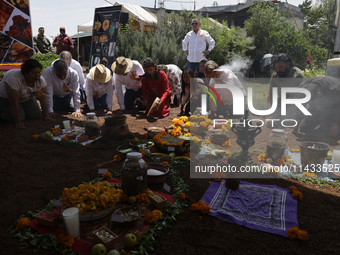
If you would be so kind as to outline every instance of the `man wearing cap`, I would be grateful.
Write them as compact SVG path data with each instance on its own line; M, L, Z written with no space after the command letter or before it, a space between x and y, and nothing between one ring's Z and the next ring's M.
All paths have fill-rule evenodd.
M68 52L72 53L74 49L74 46L73 41L71 37L65 33L65 27L60 27L60 34L56 36L53 42L53 46L57 48L56 53L56 54L60 54L63 50L70 51Z
M86 77L85 84L87 99L87 104L91 112L95 112L99 109L106 109L109 111L106 113L110 114L113 106L113 97L114 83L111 75L111 71L102 64L98 64L90 69L90 71Z
M192 19L192 24L193 30L187 33L185 37L182 42L182 46L187 56L187 68L191 70L195 73L196 68L198 73L199 69L199 63L202 58L208 55L215 46L215 42L214 40L207 31L200 29L201 24L198 18ZM206 50L207 43L209 47L207 51ZM187 46L189 42L189 47Z
M231 70L226 68L220 67L214 61L210 60L205 63L206 76L213 79L210 80L210 86L215 87L215 84L228 84L233 85L239 88L242 92L245 98L246 92L243 86L236 76ZM215 89L221 99L223 106L218 101L217 107L212 98L209 99L209 108L213 114L217 114L217 116L222 115L226 116L228 115L232 115L233 96L229 89L223 88L215 88Z
M141 102L143 99L142 94L142 85L140 76L144 74L143 69L141 65L138 61L129 59L121 56L116 59L116 60L111 67L112 71L116 74L115 77L115 83L116 89L115 93L121 110L123 113L127 110L135 109L134 108L136 104L139 110L145 110L145 106L143 106ZM125 89L125 94L123 93ZM139 98L141 101L138 100Z
M66 61L60 59L55 61L53 65L48 67L44 70L43 76L47 83L47 94L48 112L52 113L56 111L73 111L72 115L79 117L83 115L80 112L80 95L78 81L79 80L77 72L73 69L68 67L68 65Z

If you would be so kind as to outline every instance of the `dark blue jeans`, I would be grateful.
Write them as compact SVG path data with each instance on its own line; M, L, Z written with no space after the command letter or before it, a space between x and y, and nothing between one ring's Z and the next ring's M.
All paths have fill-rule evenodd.
M195 73L195 69L197 70L197 74L199 70L199 64L201 63L197 62L189 62L187 59L187 68L193 71L194 75Z
M109 108L107 106L107 93L106 93L99 98L93 97L93 99L95 110L101 109L105 109Z
M142 88L141 88L136 91L132 89L126 89L126 90L124 98L125 109L129 110L134 109L135 105L137 105L138 109L141 110L145 110L146 108L147 107L143 106L141 102L136 99L141 98L139 99L143 100Z
M73 98L71 93L69 93L69 94L62 98L57 96L53 95L53 111L68 111L73 112L74 110L74 105Z

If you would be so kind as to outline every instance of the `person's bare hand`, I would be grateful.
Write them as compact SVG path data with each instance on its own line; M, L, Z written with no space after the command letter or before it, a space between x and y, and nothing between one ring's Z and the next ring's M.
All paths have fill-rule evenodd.
M15 123L15 126L18 128L24 128L29 124L20 121L20 122Z
M72 115L76 117L82 117L83 115L79 112L73 112Z
M106 114L111 115L113 114L112 111L108 110L106 113Z
M202 52L204 56L204 57L208 55L208 54L211 52L207 50Z
M189 52L187 49L185 52L188 57Z

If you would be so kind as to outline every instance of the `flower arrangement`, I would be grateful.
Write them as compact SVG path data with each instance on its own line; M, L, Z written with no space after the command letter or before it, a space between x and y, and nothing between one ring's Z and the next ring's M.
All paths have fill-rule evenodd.
M207 123L204 121L203 121L199 123L199 126L202 128L206 128L207 127Z
M179 199L182 201L184 201L187 197L188 199L188 195L185 195L185 194L181 192L180 194L179 192Z
M181 135L181 130L182 130L180 126L177 126L177 127L171 130L170 133L171 135L177 137Z
M149 203L149 199L147 193L141 193L135 196L136 198L136 203L139 204L143 203L144 204Z
M192 135L190 133L186 133L185 135L184 133L184 137L190 137Z
M301 192L299 191L298 190L295 186L292 186L288 188L290 189L292 193L292 197L297 200L300 199L298 200L302 200L303 196Z
M168 141L164 141L162 138L167 135L168 135L166 131L164 131L159 134L155 135L153 138L154 141L159 143L163 145L170 145L170 144ZM172 144L171 145L176 146L176 145L178 146L182 145L184 141L181 141L177 143L171 143ZM171 134L169 135L175 136L179 133L180 136L180 131L176 131L178 132L174 133L176 135L173 135L173 133L169 133ZM180 130L180 127L176 127L179 128ZM172 132L175 130L170 131Z
M35 95L37 99L43 96L46 96L46 94L40 90L37 90L35 93Z
M16 226L16 229L17 231L25 229L30 224L30 220L26 217L22 218L18 221L18 222Z
M102 179L105 179L103 180L107 179L111 179L112 177L112 175L109 171L108 173L104 173L102 176Z
M41 136L38 134L34 134L36 135L32 135L32 139L35 140L39 138Z
M65 188L61 197L61 200L65 208L73 207L77 207L80 211L81 215L88 212L97 212L101 209L106 208L113 208L114 204L119 201L119 196L115 192L115 188L112 187L111 184L106 181L98 182L94 184L82 184L77 187L73 187L69 189Z
M211 209L212 209L211 206L207 205L206 206L206 202L202 200L201 200L197 203L193 203L191 206L190 210L193 211L200 211L204 214L209 214Z
M191 122L189 121L185 123L185 127L188 128L190 128L191 124Z
M66 235L63 233L61 233L60 235L59 233L58 240L61 244L62 248L71 248L74 243L74 238L70 235Z
M262 162L265 162L268 156L267 154L263 153L258 156L258 160Z
M120 155L116 154L114 157L114 161L121 161L122 159Z
M151 212L148 212L146 215L143 220L147 223L150 224L154 223L152 222L157 222L160 217L162 216L162 212L160 210L156 209Z
M230 139L226 141L222 144L222 147L231 147L231 144Z
M308 236L306 231L302 230L301 231L298 227L294 226L293 228L290 228L287 230L287 234L290 239L294 239L298 237L301 241L306 242L304 241L308 240Z
M300 149L290 149L290 152L294 153L299 152L300 152Z
M92 144L90 143L86 143L85 146L90 146Z
M206 117L202 115L198 117L198 121L201 122L202 122L206 120Z
M181 116L179 119L183 121L184 123L188 122L189 118L186 116Z

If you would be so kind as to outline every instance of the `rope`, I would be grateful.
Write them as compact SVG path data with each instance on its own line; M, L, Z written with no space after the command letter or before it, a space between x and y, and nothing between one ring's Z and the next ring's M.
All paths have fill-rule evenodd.
M315 66L318 66L315 64L309 49L306 44L303 36L298 26L293 13L288 2L288 0L285 0L292 16L296 25L297 28L302 38L304 44L306 48L312 64Z

